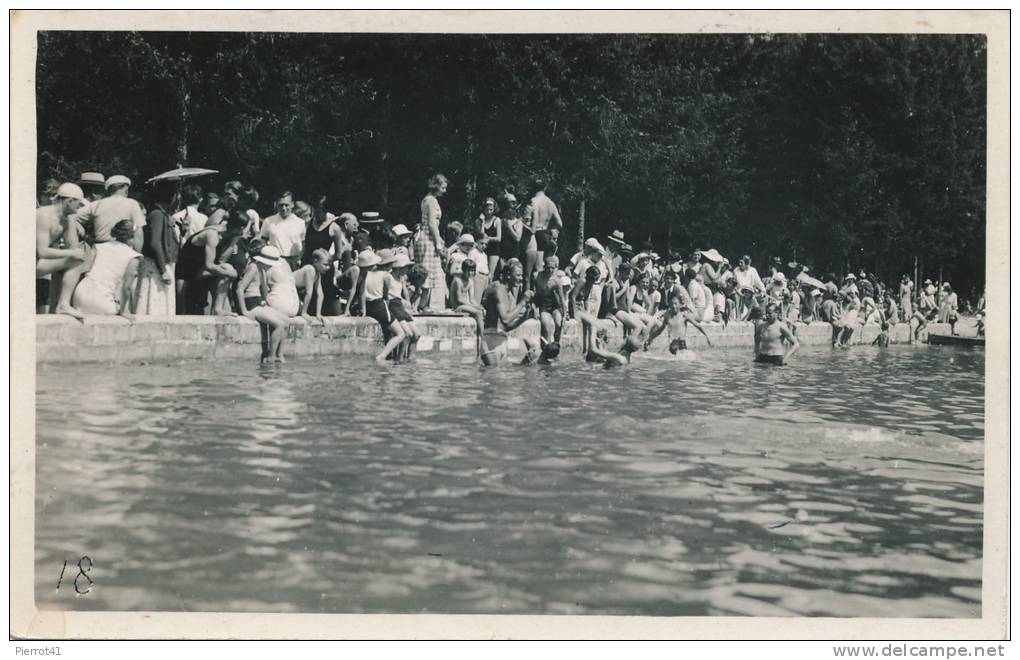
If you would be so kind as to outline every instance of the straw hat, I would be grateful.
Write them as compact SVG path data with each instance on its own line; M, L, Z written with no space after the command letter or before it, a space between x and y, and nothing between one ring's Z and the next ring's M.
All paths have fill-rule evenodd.
M386 265L394 263L397 259L397 255L390 249L381 249L377 254L377 261L376 265Z
M614 230L608 238L608 240L616 243L620 245L625 245L624 236L624 232L618 230Z
M358 268L366 268L374 266L378 264L380 260L379 256L370 250L364 250L359 253L357 262Z
M593 237L588 239L584 243L585 246L598 252L603 255L607 254L606 253L605 249L598 240Z
M778 270L773 276L773 281L786 283L786 277L784 273Z
M372 211L361 212L361 224L377 224L383 221L378 212Z
M473 235L469 234L462 234L459 238L457 242L458 245L464 244L475 245L475 240Z
M103 174L98 172L84 172L80 174L79 185L88 185L105 186L106 180Z
M410 235L412 232L403 224L399 224L394 226L392 230L394 235L398 237L406 235Z
M413 261L409 258L407 254L401 253L395 254L395 256L392 268L396 269L412 265Z
M279 262L281 255L279 249L274 246L268 245L262 248L259 254L254 257L254 260L264 265L272 266Z
M706 258L713 262L718 263L722 262L723 258L717 250L713 248L705 251L701 252L701 255Z

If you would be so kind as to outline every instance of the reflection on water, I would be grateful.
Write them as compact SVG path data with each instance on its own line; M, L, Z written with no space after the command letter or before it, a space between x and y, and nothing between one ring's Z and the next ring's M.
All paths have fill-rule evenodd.
M37 405L36 591L41 608L133 610L640 614L980 617L983 456L983 353L930 347L859 348L847 352L807 348L793 365L780 369L751 364L746 352L712 351L673 359L643 355L627 370L592 369L572 357L551 368L481 369L461 357L421 358L416 365L376 368L366 359L346 356L261 369L252 364L190 362L139 366L40 366ZM93 559L94 588L86 597L55 586L65 558L72 566L83 553Z

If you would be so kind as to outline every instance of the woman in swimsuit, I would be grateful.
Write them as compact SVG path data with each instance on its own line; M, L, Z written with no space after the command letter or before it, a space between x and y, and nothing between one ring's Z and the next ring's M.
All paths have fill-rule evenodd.
M289 316L269 304L271 273L281 268L281 259L279 250L272 246L265 246L254 258L237 284L236 289L238 305L242 315L269 327L268 337L263 337L261 360L263 364L273 358L278 362L283 362L282 346L289 320ZM259 294L253 296L249 286L253 281L257 282ZM294 295L296 300L296 289Z
M487 240L485 246L485 251L488 261L488 271L494 278L498 268L502 249L502 220L495 215L496 203L492 196L484 200L482 207L483 211L479 218L479 223L481 232Z

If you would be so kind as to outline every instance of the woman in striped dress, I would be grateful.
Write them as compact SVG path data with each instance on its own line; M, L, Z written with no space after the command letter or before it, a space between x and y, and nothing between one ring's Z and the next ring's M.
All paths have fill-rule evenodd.
M440 222L442 214L438 199L447 191L448 181L443 174L435 174L428 180L429 192L423 199L421 205L421 223L419 231L415 238L415 259L429 274L423 285L418 307L419 311L426 311L433 306L433 293L439 291L435 304L440 308L445 307L445 279L441 255L445 249L445 245L440 234Z

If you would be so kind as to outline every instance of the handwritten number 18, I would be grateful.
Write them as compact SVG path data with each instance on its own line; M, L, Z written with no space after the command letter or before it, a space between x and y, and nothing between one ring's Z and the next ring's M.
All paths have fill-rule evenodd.
M84 595L90 592L94 582L88 574L93 566L92 560L87 556L82 556L77 563L79 571L73 582L74 588L77 594ZM65 559L63 565L56 589L59 591L68 563ZM83 592L80 581L83 577L88 583L87 587ZM83 562L87 562L87 567L83 566Z

